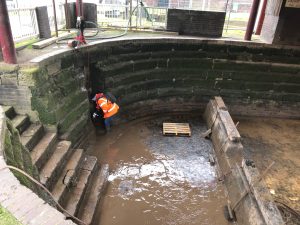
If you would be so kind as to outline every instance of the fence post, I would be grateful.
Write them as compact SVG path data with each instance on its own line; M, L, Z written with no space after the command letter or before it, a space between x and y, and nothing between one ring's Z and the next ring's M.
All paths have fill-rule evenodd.
M130 16L129 14L130 18L129 17L130 30L132 27L132 0L130 0Z
M267 0L264 0L261 11L259 18L258 24L256 29L256 33L254 34L259 35L261 34L262 26L264 21L266 8L267 2Z
M250 14L247 26L246 32L244 38L244 40L249 40L250 42L252 35L253 31L256 18L259 4L259 0L253 0L253 1Z
M53 8L54 18L54 23L55 27L56 37L58 37L58 33L57 22L56 11L55 0L52 0L53 4Z

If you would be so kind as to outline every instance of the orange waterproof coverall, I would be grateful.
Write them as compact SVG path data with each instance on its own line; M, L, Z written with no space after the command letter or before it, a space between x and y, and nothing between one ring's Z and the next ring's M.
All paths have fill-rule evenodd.
M96 102L96 106L97 110L102 110L104 114L104 118L108 118L114 115L118 112L119 108L119 106L115 103L113 103L106 98L104 97L100 97Z

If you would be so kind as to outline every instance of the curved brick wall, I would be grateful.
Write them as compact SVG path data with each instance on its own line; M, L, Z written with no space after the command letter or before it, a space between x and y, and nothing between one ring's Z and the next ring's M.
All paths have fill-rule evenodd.
M91 92L107 90L113 93L118 97L122 113L127 118L132 119L143 116L169 112L187 112L196 111L200 113L204 111L204 107L212 96L219 95L223 97L233 115L247 115L299 117L297 110L300 105L300 48L293 47L273 46L255 43L214 40L207 40L172 37L141 39L126 37L121 39L105 40L94 42L76 51L68 49L61 49L31 60L32 68L23 67L13 68L2 75L0 89L1 99L0 104L12 104L17 110L33 115L38 115L41 122L57 126L60 133L68 133L69 138L77 139L78 135L73 131L80 131L88 120L89 105L87 100L88 96L85 87ZM26 101L22 101L24 91L28 92Z
M99 44L96 53L90 52L91 66L91 85L93 90L108 90L118 96L124 113L131 118L155 113L179 111L184 112L204 109L204 106L213 95L221 95L235 114L267 115L280 116L298 116L292 112L300 103L300 49L273 47L261 44L215 41L172 39L149 39L147 40L128 40Z

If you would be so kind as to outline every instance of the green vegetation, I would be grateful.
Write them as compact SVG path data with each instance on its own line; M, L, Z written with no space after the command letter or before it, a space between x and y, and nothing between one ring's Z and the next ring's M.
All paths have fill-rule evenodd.
M32 48L32 44L39 41L39 38L35 37L33 38L24 40L24 41L19 42L15 43L15 48L19 48L25 46L27 46L27 48Z
M15 217L0 205L0 225L22 225Z
M7 158L6 161L8 165L11 165L23 170L31 176L35 178L35 179L39 179L37 168L33 165L31 160L29 151L21 144L19 135L18 131L14 128L10 120L8 118L7 121L7 129L5 135L4 150ZM16 177L17 177L21 184L22 184L34 191L37 192L37 189L35 185L26 177L18 172L14 171L13 172Z

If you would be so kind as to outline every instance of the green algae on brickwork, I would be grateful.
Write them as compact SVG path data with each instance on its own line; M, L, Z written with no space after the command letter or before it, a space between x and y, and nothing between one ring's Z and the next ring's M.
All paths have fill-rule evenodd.
M0 225L21 225L23 224L19 222L13 215L0 205Z
M86 99L75 108L66 115L62 121L60 121L58 126L59 132L63 133L68 131L69 128L83 115L88 115L89 109L89 103L88 99Z
M7 164L18 168L24 171L32 177L38 180L39 178L38 171L37 169L32 163L29 151L22 145L20 139L18 131L14 128L10 120L8 118L7 120L7 129L5 135L4 149L5 153L6 159ZM20 182L20 183L29 188L35 192L37 191L37 187L25 176L16 171L12 171L16 177L17 177Z
M19 71L18 77L19 85L23 85L26 86L31 87L35 86L37 82L36 83L36 78L35 78L39 72L40 71L39 67L30 67L26 68L21 68Z
M79 143L78 142L82 136L82 134L83 130L87 128L86 126L88 122L88 118L89 119L87 114L83 114L77 121L72 124L72 125L64 135L63 137L67 140L68 140L75 144L75 143Z
M19 68L19 66L15 64L12 64L0 63L0 73L12 73L16 72Z

